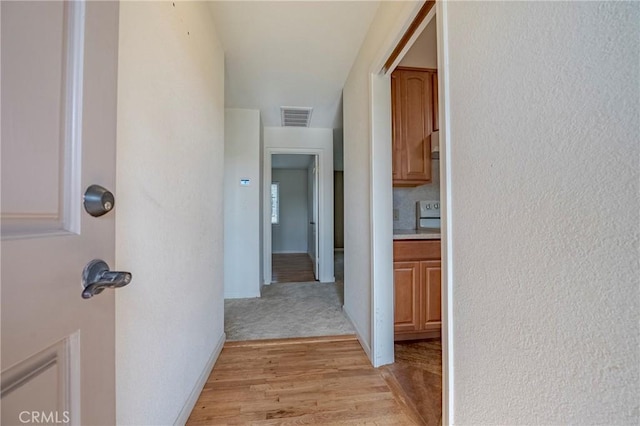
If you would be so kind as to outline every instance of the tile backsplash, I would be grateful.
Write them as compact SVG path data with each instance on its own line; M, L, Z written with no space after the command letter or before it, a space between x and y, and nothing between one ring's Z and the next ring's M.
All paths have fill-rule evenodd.
M393 229L414 229L416 225L416 202L422 200L440 200L439 160L432 160L432 182L427 184L416 187L408 188L401 187L393 188L393 208L398 210L400 220L394 221Z

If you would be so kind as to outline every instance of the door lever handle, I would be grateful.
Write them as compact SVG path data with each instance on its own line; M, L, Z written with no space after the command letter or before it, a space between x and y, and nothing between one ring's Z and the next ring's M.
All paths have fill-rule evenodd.
M99 259L95 259L88 263L83 270L83 274L82 281L84 288L82 292L82 298L88 299L100 293L106 288L117 288L125 286L131 282L132 278L132 274L128 272L110 271L107 263Z

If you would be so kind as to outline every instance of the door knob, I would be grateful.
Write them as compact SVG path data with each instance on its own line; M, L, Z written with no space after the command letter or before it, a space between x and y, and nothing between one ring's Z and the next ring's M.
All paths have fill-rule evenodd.
M82 279L82 283L84 288L82 292L82 298L88 299L101 292L106 288L117 288L125 286L131 282L132 276L131 272L126 272L110 271L107 263L99 259L95 259L88 263L83 270Z
M98 217L107 213L113 209L115 203L115 199L113 194L105 188L99 185L91 185L86 189L84 196L84 208L91 216Z

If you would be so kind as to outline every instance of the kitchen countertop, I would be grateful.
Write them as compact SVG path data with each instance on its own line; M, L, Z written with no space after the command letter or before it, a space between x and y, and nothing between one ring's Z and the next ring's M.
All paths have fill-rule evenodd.
M407 230L393 229L393 240L413 240L436 239L441 239L441 232L439 228L424 228L422 229L413 229Z

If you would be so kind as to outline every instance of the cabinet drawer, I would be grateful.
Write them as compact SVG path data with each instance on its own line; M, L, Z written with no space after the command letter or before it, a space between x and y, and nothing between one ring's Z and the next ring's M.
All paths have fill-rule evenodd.
M426 260L441 260L441 244L440 240L396 240L394 243L394 250L393 261Z

